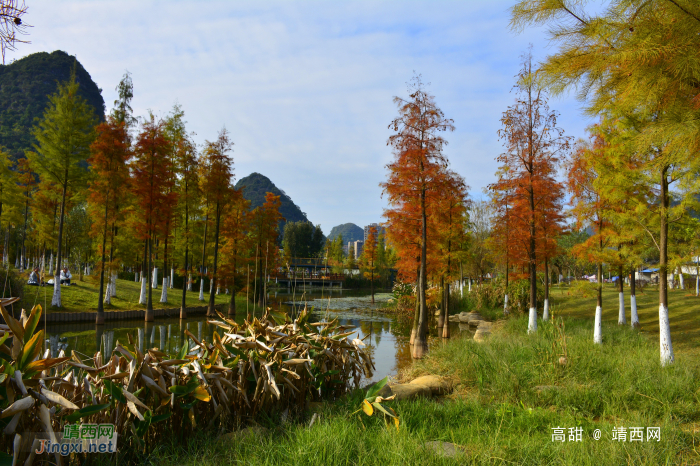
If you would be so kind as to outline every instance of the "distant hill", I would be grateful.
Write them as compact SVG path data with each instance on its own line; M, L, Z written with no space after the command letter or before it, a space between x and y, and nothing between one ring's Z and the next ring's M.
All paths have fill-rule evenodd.
M50 54L45 52L35 53L6 65L0 65L0 144L11 154L13 159L24 156L24 150L31 150L34 139L31 135L31 130L35 124L34 118L41 118L48 102L48 97L56 92L58 83L69 79L74 65L76 70L76 80L80 85L80 93L95 110L95 114L100 121L105 120L105 103L101 94L102 90L96 85L89 74L76 58L62 51L55 51Z
M352 223L346 223L333 227L328 237L331 241L335 239L338 235L342 235L343 241L346 245L348 241L349 242L353 242L358 240L362 241L364 238L364 229Z
M294 203L290 197L276 186L270 179L263 175L255 172L241 179L236 183L235 187L239 189L243 188L243 197L251 202L251 209L264 205L266 193L270 192L276 195L280 195L281 206L280 211L286 221L309 221L305 213ZM283 231L283 225L281 225L281 231Z

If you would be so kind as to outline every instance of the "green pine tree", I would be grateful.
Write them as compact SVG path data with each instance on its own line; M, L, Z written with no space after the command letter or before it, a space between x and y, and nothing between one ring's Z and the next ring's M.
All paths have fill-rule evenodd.
M32 161L40 177L49 179L60 187L62 194L60 207L59 228L57 240L57 259L54 277L54 292L51 306L61 307L60 273L62 260L62 242L64 231L66 200L82 188L85 184L87 172L86 160L89 154L89 148L94 136L94 127L97 122L93 109L78 93L79 86L73 73L69 81L59 84L57 93L51 96L43 118L33 130L33 134L38 143L35 147L36 153L31 155Z

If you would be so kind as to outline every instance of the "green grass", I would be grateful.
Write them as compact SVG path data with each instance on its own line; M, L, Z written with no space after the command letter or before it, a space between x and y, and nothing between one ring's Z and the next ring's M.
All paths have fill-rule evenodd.
M40 304L52 312L97 312L99 281L94 277L85 276L83 281L73 280L70 286L61 286L62 308L58 309L50 306L53 290L53 285L41 287L25 286L24 293L25 306L31 307L35 304ZM118 279L116 287L117 296L112 298L112 305L105 305L105 311L129 310L144 309L144 305L139 304L140 284L134 281ZM152 300L154 309L179 307L181 305L182 289L168 289L168 303L160 303L161 291L161 284L157 289L152 289ZM205 291L204 296L205 302L199 301L198 284L195 291L187 292L187 306L199 306L208 304L209 298L209 293ZM215 304L228 303L231 296L222 293L215 296ZM237 306L245 306L245 297L236 296Z
M668 294L670 326L674 350L692 350L696 352L700 347L700 298L696 297L693 288L692 292L688 290L669 290ZM550 299L553 305L553 311L556 315L586 319L591 319L591 328L595 311L596 301L594 296L583 298L573 295L568 286L560 286L554 285L550 291ZM642 333L648 335L652 339L656 338L657 349L659 332L658 319L658 286L649 286L641 290L637 289L636 296L639 317ZM610 285L605 284L603 295L603 321L617 323L618 317L618 291ZM630 323L630 310L629 287L624 287L627 322Z
M267 434L218 444L211 433L203 433L187 445L166 443L139 459L139 464L220 465L236 464L293 465L337 464L376 465L508 464L577 465L627 464L644 465L697 464L700 460L696 445L700 445L700 422L699 397L700 364L689 346L679 345L674 366L660 367L657 341L647 335L617 324L617 312L608 311L603 327L604 345L592 344L592 319L582 319L569 315L586 311L592 299L574 300L567 297L561 299L557 313L565 325L540 322L537 334L526 335L527 316L515 314L497 326L489 341L481 344L461 337L434 347L427 359L417 362L405 376L411 377L429 373L448 377L455 382L455 393L443 399L392 403L401 418L401 429L386 428L381 420L353 413L359 406L362 394L356 393L348 400L326 405L317 424L308 429L308 415L282 426L276 419L257 420L271 428ZM630 442L612 441L612 429L616 427L661 427L661 441L646 441ZM554 427L582 427L582 442L552 442ZM425 446L425 441L453 442L464 450L454 458L441 456ZM595 429L600 429L603 437L597 441L592 436ZM646 308L643 328L651 327ZM559 358L566 352L567 364L559 365ZM556 387L542 390L543 385Z

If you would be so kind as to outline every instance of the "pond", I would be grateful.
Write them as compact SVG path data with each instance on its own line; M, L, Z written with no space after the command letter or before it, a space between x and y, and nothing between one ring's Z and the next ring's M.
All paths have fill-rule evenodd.
M304 292L272 291L268 295L273 308L282 310L293 316L306 304L312 310L311 317L313 321L324 321L338 318L341 324L354 327L358 337L364 341L377 369L370 379L363 379L363 385L393 375L412 362L409 340L412 322L381 311L391 296L387 293L375 294L375 305L371 305L371 298L365 290L330 290ZM177 353L184 341L184 332L186 328L199 339L212 340L214 331L219 327L207 323L205 315L197 315L181 321L177 318L166 318L147 323L142 320L123 321L109 321L103 326L98 327L88 323L59 323L49 324L46 330L53 358L62 347L69 356L71 349L87 358L92 357L98 348L111 352L118 341L128 343L128 334L141 348L158 347L170 353ZM431 344L439 344L440 340L437 335L434 323L430 327ZM450 324L450 335L458 338L460 334L460 325ZM243 322L246 313L240 309L235 321Z

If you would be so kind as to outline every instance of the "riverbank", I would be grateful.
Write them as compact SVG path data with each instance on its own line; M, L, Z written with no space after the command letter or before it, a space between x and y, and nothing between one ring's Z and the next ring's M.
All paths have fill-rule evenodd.
M687 349L678 349L673 367L661 368L658 359L658 341L611 321L603 323L604 345L593 346L590 319L564 318L564 325L541 322L536 335L526 335L527 316L516 315L494 326L491 336L482 344L467 338L454 338L443 344L433 345L428 357L402 372L401 379L408 380L427 373L448 377L456 388L450 395L437 399L425 399L388 403L400 415L400 429L387 428L381 419L357 413L363 394L355 393L341 402L323 405L310 428L311 411L292 421L283 422L279 416L256 421L264 427L251 435L237 434L236 440L218 440L204 434L195 437L187 447L173 443L143 458L143 464L221 465L226 464L426 464L631 464L648 465L697 463L700 459L694 445L700 443L697 386L700 375L700 365ZM625 441L620 438L624 427ZM596 441L596 429L601 433Z
M31 309L36 303L48 310L48 315L55 313L97 312L99 282L88 277L83 281L74 280L71 286L62 286L61 291L62 302L63 306L59 309L50 306L53 290L53 285L41 287L25 286L24 291L24 299L21 304L27 309ZM145 308L139 301L141 284L134 281L117 279L116 284L116 296L111 298L112 303L104 306L105 311L132 311L141 310ZM180 308L182 300L182 289L168 289L168 300L165 304L160 302L162 289L160 285L157 289L152 289L152 303L154 309ZM208 304L210 295L206 289L204 295L204 301L199 301L199 290L187 291L186 302L188 307L196 308ZM221 290L221 294L215 296L215 304L228 304L230 297ZM236 305L245 307L246 297L237 296Z

